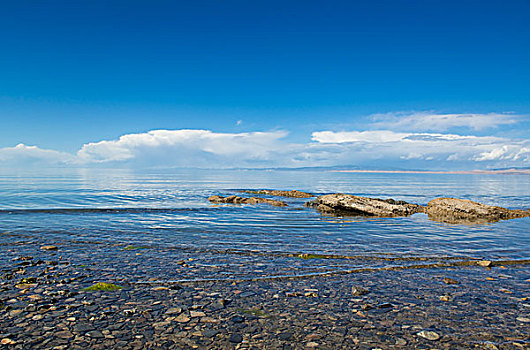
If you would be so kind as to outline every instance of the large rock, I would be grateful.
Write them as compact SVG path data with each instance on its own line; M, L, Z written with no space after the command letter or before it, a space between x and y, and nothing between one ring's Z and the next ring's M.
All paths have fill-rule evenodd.
M354 215L365 216L388 217L408 216L418 212L423 212L423 207L415 204L411 204L403 201L396 201L392 199L384 199L361 197L342 193L319 196L313 201L306 203L306 206L314 207L322 213L338 215Z
M288 205L285 202L281 201L255 197L246 198L233 195L228 197L224 197L215 195L209 197L208 200L213 203L222 204L261 204L263 203L281 207Z
M265 190L245 190L240 192L246 193L257 194L261 194L275 196L289 197L298 198L310 198L315 196L312 194L296 190L292 190L288 191L284 190L269 190L263 189Z
M451 198L436 198L428 203L426 211L430 219L432 220L450 223L476 223L495 222L501 220L526 217L530 216L530 210L512 210L500 207L487 205L480 203L467 200Z

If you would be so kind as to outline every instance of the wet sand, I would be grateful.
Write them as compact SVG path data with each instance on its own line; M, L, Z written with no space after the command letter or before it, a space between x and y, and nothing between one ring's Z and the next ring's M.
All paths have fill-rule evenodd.
M352 271L348 273L292 279L278 278L251 281L169 282L152 274L141 280L132 277L131 266L118 260L141 259L147 256L142 250L120 249L113 266L103 255L98 256L96 245L85 244L72 250L59 245L57 250L43 250L41 241L14 241L3 244L3 262L0 272L0 337L4 348L17 349L273 349L529 349L530 343L530 269L529 263L498 265L488 269L472 264L444 267L434 264L412 269L377 269ZM124 288L114 291L84 291L96 282L112 283ZM203 268L194 265L193 257L178 261L182 270ZM150 258L142 262L149 270Z

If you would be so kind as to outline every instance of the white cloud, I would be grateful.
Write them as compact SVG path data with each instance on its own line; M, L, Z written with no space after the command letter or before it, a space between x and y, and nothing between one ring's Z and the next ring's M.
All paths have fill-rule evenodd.
M491 128L495 128L504 125L515 124L525 117L512 114L490 113L483 114L477 113L468 113L440 114L428 112L414 112L410 113L402 112L397 113L377 114L372 116L373 123L370 126L375 129L382 129L414 131L446 131L455 128L465 128L476 131Z
M227 162L225 166L239 165L250 162L269 161L274 161L273 155L283 149L281 139L288 135L286 131L240 133L217 133L207 130L185 130L155 130L145 133L122 135L118 140L102 141L83 145L78 154L79 159L84 162L107 162L133 160L151 161L161 158L174 165L195 165L199 162L203 165L216 165L222 161Z
M61 164L70 164L75 162L76 157L68 153L52 150L42 149L36 146L29 146L21 143L13 147L0 148L0 165L14 165L18 166L22 165L40 163L60 165Z
M338 132L328 131L312 132L312 140L321 143L336 143L359 142L366 142L377 143L394 142L399 141L406 137L409 134L403 133L398 133L386 130L380 130L376 131L364 131Z
M530 162L530 149L529 147L509 145L503 145L503 146L495 148L489 151L483 152L479 155L474 158L474 160L481 161L509 160L519 161L526 162L526 163Z
M435 160L449 164L455 161L498 161L509 162L513 165L523 165L530 161L529 140L513 140L490 136L482 136L430 133L405 133L386 130L377 130L375 131L365 131L341 132L325 131L313 132L312 140L327 146L333 144L343 147L344 154L349 153L351 159L364 160L368 159Z
M348 165L352 166L435 168L439 169L489 167L528 166L530 159L530 140L516 140L503 137L467 135L459 135L455 133L425 132L407 132L388 130L342 131L338 132L326 130L312 132L312 142L300 143L289 142L286 131L251 132L243 133L219 133L208 130L155 130L143 133L128 134L114 140L104 140L83 145L75 155L21 144L14 147L0 148L0 166L21 166L27 164L89 166L102 163L106 166L171 167L175 166L223 168L238 167L294 167Z

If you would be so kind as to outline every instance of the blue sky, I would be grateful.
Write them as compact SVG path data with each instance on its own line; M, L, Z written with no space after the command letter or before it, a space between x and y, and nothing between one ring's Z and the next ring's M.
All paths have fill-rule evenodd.
M74 166L101 163L117 166L202 165L279 166L345 165L429 168L476 168L529 165L530 64L530 1L222 1L31 1L3 3L0 18L0 167L45 164ZM214 139L234 148L221 153ZM155 130L171 131L163 136Z

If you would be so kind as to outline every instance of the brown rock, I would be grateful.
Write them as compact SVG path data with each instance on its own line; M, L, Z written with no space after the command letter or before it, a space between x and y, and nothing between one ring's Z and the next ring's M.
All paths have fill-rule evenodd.
M423 211L421 206L391 199L385 199L362 197L346 194L332 194L320 196L313 201L306 203L306 206L316 207L317 210L324 213L339 215L355 215L364 216L391 217L408 216Z
M491 267L492 265L492 261L486 260L482 260L477 262L477 265L484 267Z
M437 198L428 203L426 211L431 220L450 223L480 223L495 222L501 220L526 217L530 216L530 210L512 210L500 207L486 205L468 200L449 198Z
M249 198L236 196L234 195L228 197L224 197L215 195L209 197L208 200L213 203L217 203L222 204L222 203L231 204L262 204L262 203L280 207L287 206L286 202L274 200L256 197L251 197Z
M460 283L456 280L449 278L443 278L443 282L447 284L458 284Z
M70 332L66 330L64 331L55 332L55 336L59 338L66 339L70 339L74 337L74 335Z
M178 316L175 318L175 322L176 321L180 323L186 323L190 321L190 319L186 314L182 314Z
M312 194L296 190L288 190L290 191L282 190L267 190L263 189L265 190L248 190L242 191L240 192L246 193L257 194L261 194L275 196L289 197L298 198L310 198L315 196Z
M57 250L58 248L57 246L49 245L45 245L47 246L43 246L39 249L52 251L54 250Z

